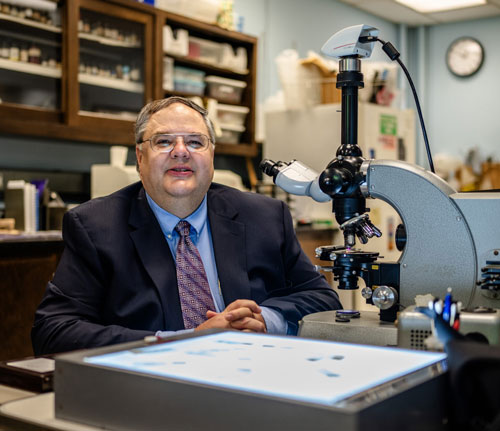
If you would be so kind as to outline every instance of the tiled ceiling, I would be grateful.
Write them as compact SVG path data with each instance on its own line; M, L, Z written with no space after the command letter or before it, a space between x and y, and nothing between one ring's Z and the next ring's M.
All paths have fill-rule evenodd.
M416 11L393 0L340 0L342 2L380 17L392 22L406 24L412 26L440 24L444 23L467 20L496 16L500 16L500 0L487 0L486 4L478 6L470 7L449 11L424 14Z

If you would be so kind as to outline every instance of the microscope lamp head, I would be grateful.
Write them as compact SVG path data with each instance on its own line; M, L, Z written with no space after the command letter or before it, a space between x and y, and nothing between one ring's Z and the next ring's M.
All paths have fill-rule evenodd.
M379 33L378 29L371 26L361 24L359 25L351 26L343 29L331 36L321 49L322 54L331 57L341 59L339 58L355 56L362 58L367 58L371 55L375 42L361 43L359 38L370 36L376 37Z

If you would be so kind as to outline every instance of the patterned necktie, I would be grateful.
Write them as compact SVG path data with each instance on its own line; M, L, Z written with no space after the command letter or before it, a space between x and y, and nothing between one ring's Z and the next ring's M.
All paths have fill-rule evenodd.
M191 225L186 221L182 220L176 225L175 230L179 233L180 237L177 247L176 256L177 281L181 306L185 328L195 328L206 320L206 314L207 310L215 311L215 307L208 281L200 255L196 247L189 236Z

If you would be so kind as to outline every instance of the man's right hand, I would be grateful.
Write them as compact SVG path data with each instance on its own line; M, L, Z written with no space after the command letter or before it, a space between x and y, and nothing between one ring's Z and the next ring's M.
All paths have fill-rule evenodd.
M201 324L194 330L199 330L215 328L228 329L235 329L248 332L266 332L266 324L261 314L261 310L257 303L251 300L241 299L235 301L227 306L225 310L220 313L217 313L213 311L208 311L207 316L208 320Z

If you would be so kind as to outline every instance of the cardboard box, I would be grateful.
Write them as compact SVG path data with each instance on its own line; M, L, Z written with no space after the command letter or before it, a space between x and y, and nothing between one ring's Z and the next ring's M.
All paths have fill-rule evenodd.
M320 73L322 77L320 85L321 85L321 104L328 104L341 103L341 90L336 88L336 82L337 72L329 70L320 58L313 57L301 60L300 64L306 67L316 68Z
M500 189L500 163L486 162L482 164L482 171L480 183L480 190Z

